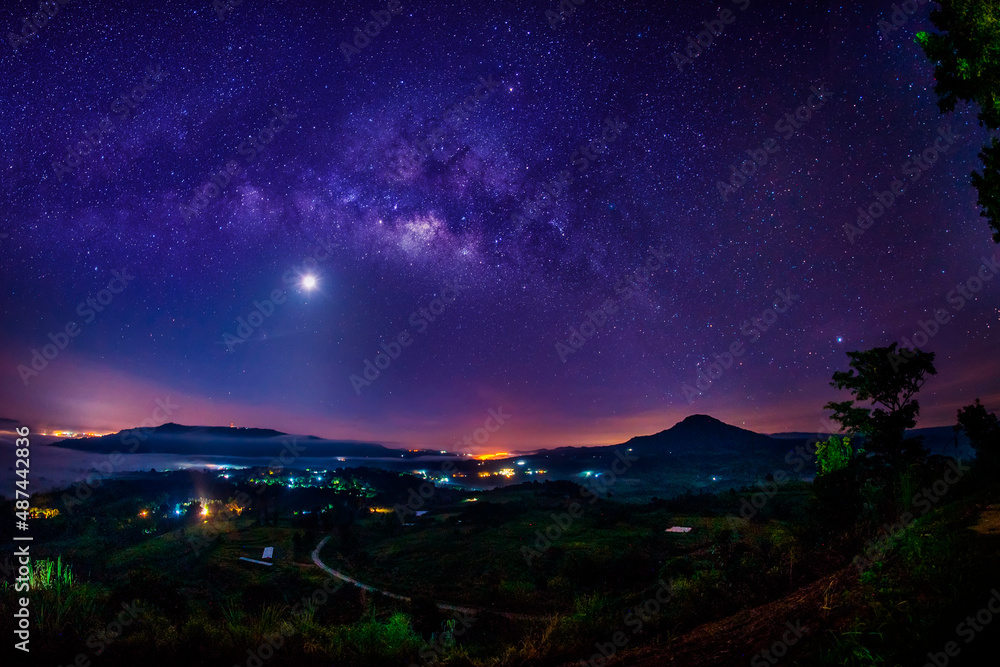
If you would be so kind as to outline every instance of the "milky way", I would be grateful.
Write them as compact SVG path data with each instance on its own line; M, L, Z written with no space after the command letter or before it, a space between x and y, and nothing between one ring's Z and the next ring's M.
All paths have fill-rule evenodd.
M892 2L805 4L762 0L675 3L584 1L497 3L183 1L122 6L76 0L10 7L0 19L3 121L2 334L3 414L47 428L114 430L142 422L165 395L179 403L174 422L265 426L302 433L447 447L500 406L513 417L486 447L511 449L614 441L668 427L690 413L705 413L760 431L819 429L833 371L846 368L846 351L908 340L937 353L938 373L921 393L922 425L953 424L955 409L977 397L1000 408L1000 375L995 357L1000 280L965 285L997 256L968 180L985 137L969 108L941 117L933 91L932 69L912 37L930 26L928 5L892 24Z

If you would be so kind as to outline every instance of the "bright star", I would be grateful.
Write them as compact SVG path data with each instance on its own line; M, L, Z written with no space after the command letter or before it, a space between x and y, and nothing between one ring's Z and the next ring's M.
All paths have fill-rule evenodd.
M304 289L309 290L316 288L317 284L317 280L315 276L311 275L305 275L302 279L301 284Z

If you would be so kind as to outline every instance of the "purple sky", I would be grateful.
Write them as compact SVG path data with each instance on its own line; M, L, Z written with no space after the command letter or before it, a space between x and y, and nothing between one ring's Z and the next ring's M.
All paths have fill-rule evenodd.
M483 449L512 450L569 444L606 444L667 428L692 412L759 431L820 430L826 401L847 397L827 386L833 371L847 369L846 352L907 340L937 354L937 373L921 393L921 426L953 424L957 408L979 397L993 410L1000 408L999 279L986 279L972 298L949 295L960 283L973 289L984 260L1000 260L968 180L986 135L968 108L943 118L936 107L931 69L912 37L928 25L926 5L898 29L883 35L878 23L892 14L891 2L804 4L756 0L714 3L586 3L553 27L545 12L559 3L405 3L353 51L342 47L385 3L242 3L220 18L208 0L192 0L124 11L116 5L69 3L36 32L0 47L0 113L9 132L2 145L0 345L0 414L40 428L112 431L165 417L156 400L177 404L168 421L268 427L295 432L447 449L500 408L511 416ZM698 396L698 373L732 348L742 353ZM860 236L845 227L881 197L886 209ZM4 34L18 31L37 4L23 3L0 19ZM926 341L912 339L938 308L948 317ZM36 375L18 368L65 343ZM691 47L707 21L718 33L707 47Z

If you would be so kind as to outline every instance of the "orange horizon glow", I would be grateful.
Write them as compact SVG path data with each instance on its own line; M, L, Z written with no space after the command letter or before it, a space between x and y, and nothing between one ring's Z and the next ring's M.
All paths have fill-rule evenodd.
M238 421L242 427L271 428L285 433L380 444L393 449L446 450L455 453L457 441L482 426L483 415L478 406L467 414L457 413L450 420L432 419L416 409L392 419L367 421L291 409L253 401L225 400L189 392L76 356L68 350L60 363L47 370L47 381L63 388L43 405L31 400L31 394L7 386L0 390L0 403L22 423L34 425L31 433L53 437L74 437L82 435L107 435L148 425L157 400L167 398L180 407L164 421L203 426L228 424ZM791 395L771 405L737 404L724 396L710 393L690 405L671 404L622 412L592 411L583 416L571 410L557 411L501 393L491 395L490 405L501 405L517 418L504 425L482 448L473 444L466 456L483 450L481 461L494 459L486 449L516 452L518 456L562 446L589 447L621 444L636 436L653 434L666 430L692 414L707 414L726 423L764 434L792 431L809 433L828 432L822 425L829 415L821 407L826 401L844 398L823 379L814 395ZM965 385L989 383L996 373L986 366L974 370L950 368L943 359L938 376L954 378L949 381L938 380L921 402L918 428L954 425L956 411L978 396L986 405L1000 405L1000 390L975 390ZM0 350L0 363L16 366L19 360Z

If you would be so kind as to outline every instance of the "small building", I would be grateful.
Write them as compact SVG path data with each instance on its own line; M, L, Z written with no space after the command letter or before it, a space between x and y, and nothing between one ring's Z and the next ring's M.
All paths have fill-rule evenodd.
M241 556L238 560L269 566L273 564L270 562L266 562L261 560L257 560Z
M691 527L677 526L673 526L669 528L664 532L673 533L689 533L692 529Z

